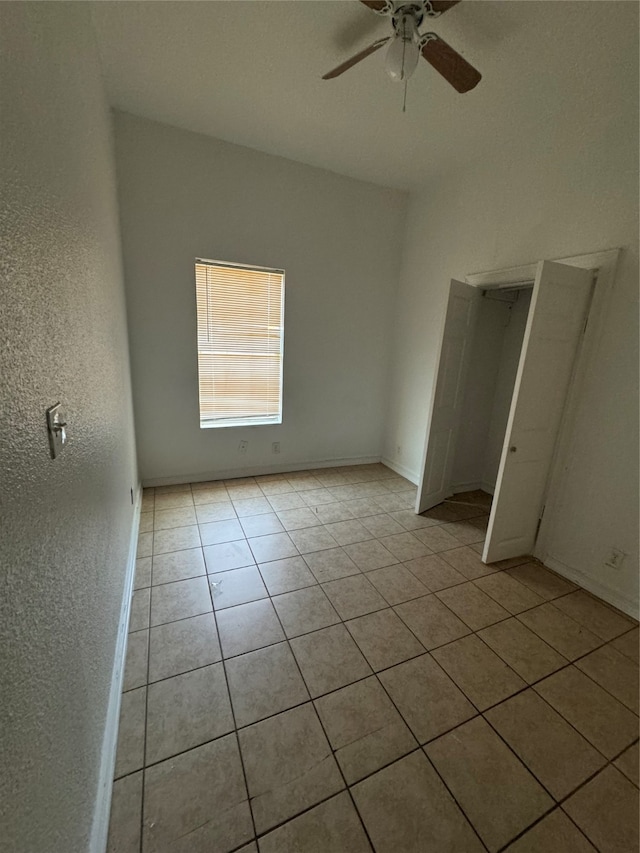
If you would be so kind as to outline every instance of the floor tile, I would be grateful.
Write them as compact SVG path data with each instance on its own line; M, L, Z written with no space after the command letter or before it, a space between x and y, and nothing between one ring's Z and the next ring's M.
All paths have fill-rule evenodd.
M353 514L342 502L334 502L329 504L315 505L311 507L312 511L317 517L320 522L325 525L342 521L353 519Z
M366 615L347 622L346 626L374 670L378 671L402 662L417 655L424 653L425 649L410 630L406 626L393 610L388 609Z
M526 563L514 568L506 569L507 573L546 600L552 600L568 593L576 589L575 585L536 563Z
M197 520L198 524L203 524L227 520L232 520L236 518L236 512L232 503L226 500L220 502L205 504L198 504L195 508Z
M445 528L445 526L440 525L421 529L414 532L414 535L430 549L430 552L436 553L461 547L461 541Z
M261 514L273 514L273 509L267 498L261 495L260 497L237 499L233 499L233 506L239 518L251 517Z
M337 543L333 536L322 526L296 530L292 530L289 535L299 552L303 554L335 548Z
M155 626L165 623L175 621L208 612L212 610L211 598L206 577L197 577L185 580L153 587L151 598L151 626Z
M344 787L342 777L312 705L308 703L267 719L241 730L238 734L242 753L256 830L260 834L336 793Z
M156 493L155 500L155 510L158 511L169 509L187 507L193 506L193 499L190 491L183 491L171 493Z
M584 590L578 590L555 601L554 606L588 629L593 633L605 640L611 640L631 629L634 624L628 617L624 616L596 599Z
M410 493L389 493L385 494L376 495L376 501L382 510L388 513L402 511L412 511L415 504L415 496Z
M275 596L272 600L284 629L287 637L293 637L338 623L340 618L322 589L318 585Z
M143 773L139 771L114 782L113 786L107 848L105 853L139 853L140 849L142 805L142 791Z
M370 571L379 568L397 563L395 556L389 551L377 540L372 539L367 541L345 546L344 550L362 571Z
M342 548L335 548L306 554L304 558L306 563L309 567L318 582L325 582L360 573L360 569Z
M505 572L499 572L476 580L474 584L512 614L516 614L544 603L544 599L532 590L517 581Z
M406 530L412 531L437 525L438 521L421 515L417 515L412 509L405 509L391 512L388 514L401 525Z
M260 599L266 598L268 594L260 573L256 565L227 571L217 574L210 574L209 579L214 609L218 610Z
M151 591L148 587L133 592L131 603L130 618L128 628L129 632L133 632L149 628L150 609Z
M153 532L142 532L139 533L137 546L136 557L138 559L151 556L153 552Z
M343 620L351 619L378 610L383 609L388 606L385 600L370 582L364 574L359 574L328 582L323 584L322 588Z
M422 598L417 599L395 606L394 610L413 632L424 646L429 649L443 645L470 633L469 628L434 595L429 595Z
M640 786L639 773L639 744L635 743L619 756L614 762L615 766L631 781L638 787Z
M144 629L143 631L129 633L127 639L127 645L123 683L123 691L127 691L145 685L147 681L147 674L149 631Z
M352 787L353 798L377 853L424 853L429 850L435 853L479 853L484 849L466 819L426 758L419 750Z
M146 698L146 687L141 687L122 694L121 701L115 769L114 778L118 778L142 768L144 763L144 749Z
M206 613L200 615L152 628L150 632L149 655L149 681L153 682L220 661L222 657L213 614Z
M228 735L149 768L145 772L143 850L147 853L163 853L169 849L174 853L228 853L253 837L253 828L236 736Z
M466 545L476 544L474 543L484 542L485 536L485 531L484 527L479 527L471 521L462 521L446 523L443 527L445 532L449 533L462 543Z
M557 609L553 603L547 603L536 608L519 614L518 619L569 660L573 660L587 653L602 644L602 640L587 629Z
M230 503L228 492L224 486L214 487L204 487L196 489L197 484L193 484L193 501L196 506L218 503Z
M298 637L290 641L292 649L310 693L314 697L330 692L371 674L371 669L355 642L343 625L335 625L315 632Z
M490 851L498 850L541 816L553 805L553 801L524 766L482 718L477 717L426 746L425 751L471 822Z
M229 519L231 520L218 521L202 524L199 527L202 545L206 546L241 540L245 538L244 532L240 523L237 519Z
M229 570L248 566L255 565L254 556L247 542L243 540L218 544L205 547L203 550L207 571L210 573L221 572Z
M293 494L294 492L292 485L283 476L283 479L274 481L265 482L261 480L258 484L265 496L270 499L273 496L277 496L283 494Z
M466 582L467 578L447 563L438 555L432 555L405 562L405 567L409 570L432 592L447 588Z
M350 499L342 501L342 505L350 511L355 518L363 518L369 516L377 515L381 513L382 509L373 496L368 498L364 498Z
M306 587L315 585L317 581L302 557L291 557L271 562L260 564L259 569L270 595L274 596Z
M608 645L593 652L576 662L576 666L635 713L639 713L639 675L638 666L613 647Z
M228 608L217 612L216 617L217 625L224 657L231 657L281 641L285 639L281 626L271 601L267 599Z
M399 523L386 513L365 517L361 520L361 524L376 538L397 534L404 532L404 528Z
M635 629L615 639L612 643L616 649L637 663L640 661L640 630L636 627Z
M549 814L517 840L507 847L505 853L596 853L595 849L570 819L558 808Z
M253 537L266 535L276 533L284 532L284 529L277 515L272 512L266 512L259 515L240 518L240 522L244 532L247 537Z
M280 513L293 509L304 508L305 506L304 502L299 494L294 492L289 483L290 492L283 494L279 493L275 493L268 495L268 499L271 506L275 512Z
M427 595L430 591L407 569L401 565L394 565L372 571L366 574L367 578L377 589L390 605L399 604L412 599Z
M605 764L607 760L598 752L533 690L529 689L511 698L486 712L485 717L536 777L557 800L564 798Z
M334 503L336 501L327 488L320 488L299 492L299 493L303 500L304 504L313 509L318 506Z
M562 807L602 853L628 853L639 849L639 837L638 790L615 767L609 766L566 801Z
M563 716L589 741L601 752L609 758L614 757L633 742L638 736L638 718L631 712L584 674L572 666L557 672L535 685L534 689Z
M150 587L151 585L151 577L152 557L144 557L135 560L135 569L133 589L135 590Z
M374 537L367 528L356 519L351 519L328 524L325 527L338 544L343 546L368 540Z
M162 510L157 510L154 515L154 530L156 531L193 525L197 524L195 511L192 505L188 507Z
M525 682L496 655L476 636L469 636L458 640L433 652L433 656L477 708L483 710L503 700L525 687Z
M508 618L510 613L487 595L473 583L469 582L436 593L437 597L467 625L475 631Z
M202 549L197 547L196 549L184 550L160 555L153 557L153 567L152 580L154 586L166 583L183 580L206 574L205 564Z
M379 675L380 680L417 739L422 745L476 715L476 710L430 655L423 655L386 670Z
M298 551L291 539L286 533L277 533L248 539L248 542L255 559L257 563L272 561L298 555Z
M225 485L229 496L233 501L237 501L255 498L259 498L263 497L262 489L255 483L245 483L237 485L232 484L231 481L226 481Z
M383 537L380 541L396 558L398 562L406 561L428 555L431 553L430 549L410 532L405 532Z
M291 474L287 477L296 492L301 492L315 490L321 488L321 484L314 476L297 477Z
M309 700L309 695L294 658L287 643L280 643L230 659L225 663L231 698L237 726L245 726Z
M348 853L369 853L371 849L357 813L348 794L344 791L260 838L260 853Z
M285 529L289 531L303 529L320 525L321 523L317 515L307 508L300 497L300 507L296 508L281 510L277 513L280 520Z
M233 731L234 723L222 662L211 665L151 684L148 689L147 708L146 765L152 764Z
M567 660L517 619L511 618L479 631L478 635L516 672L528 683L532 683L567 665Z
M492 566L484 564L479 555L466 545L459 548L448 550L441 552L440 557L451 565L469 580L471 580L491 574L496 571Z
M338 762L348 784L352 784L415 749L416 741L398 712L377 680L372 677L344 687L316 700L315 705Z
M157 531L153 535L153 553L154 555L200 547L201 543L198 525L177 528Z

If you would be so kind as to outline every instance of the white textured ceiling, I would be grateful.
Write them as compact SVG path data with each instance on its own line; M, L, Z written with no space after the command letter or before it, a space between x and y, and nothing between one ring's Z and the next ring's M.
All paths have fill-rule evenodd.
M553 145L558 134L576 134L576 145L584 134L601 133L627 105L637 77L637 3L614 0L530 0L465 0L429 26L479 68L484 77L476 89L460 96L423 60L409 83L407 113L402 113L402 88L384 74L384 48L336 80L322 81L321 75L389 30L390 23L353 0L261 0L105 2L91 4L111 105L133 113L383 185L409 188L479 157L506 155L515 148Z

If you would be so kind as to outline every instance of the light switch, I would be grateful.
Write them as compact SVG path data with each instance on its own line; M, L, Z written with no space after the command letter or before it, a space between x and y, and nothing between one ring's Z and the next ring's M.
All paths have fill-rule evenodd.
M67 442L66 425L66 420L61 409L61 402L48 409L46 413L51 457L56 458L60 453Z

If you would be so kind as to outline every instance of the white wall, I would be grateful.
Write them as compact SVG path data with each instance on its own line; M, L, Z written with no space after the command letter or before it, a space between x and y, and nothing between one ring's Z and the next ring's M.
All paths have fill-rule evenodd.
M466 274L616 247L624 248L611 298L604 309L606 316L595 368L587 379L573 441L574 454L566 474L566 489L550 556L615 602L638 606L638 214L637 205L638 163L637 6L617 3L617 13L629 16L629 44L611 67L611 115L591 114L585 104L582 125L542 125L527 150L500 150L494 162L476 163L455 174L447 175L410 200L397 312L392 387L385 442L385 456L418 479L440 330L450 278L464 279ZM629 553L623 569L617 572L602 567L612 545Z
M387 391L393 301L397 282L406 195L130 115L115 113L116 144L139 463L143 480L219 476L227 472L364 457L380 458ZM245 428L200 429L198 413L194 260L197 256L286 269L286 289L283 424ZM246 455L238 454L238 442L245 438L249 443ZM280 441L281 455L271 454L271 441Z
M123 292L110 123L85 3L1 3L0 14L0 110L2 129L0 163L0 243L2 247L0 382L3 427L0 436L1 495L0 696L0 849L17 853L87 853L89 846L133 514L129 489L137 489ZM50 459L44 411L60 400L68 420L69 443L60 458Z

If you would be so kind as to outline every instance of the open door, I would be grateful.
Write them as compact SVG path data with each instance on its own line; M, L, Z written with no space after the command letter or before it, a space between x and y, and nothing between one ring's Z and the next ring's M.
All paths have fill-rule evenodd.
M427 427L427 436L421 477L418 489L416 508L418 514L441 502L452 493L450 487L456 440L471 347L474 324L481 291L471 286L452 279L436 373L436 380Z
M545 497L546 488L565 403L592 293L593 271L543 260L538 266L504 442L482 559L486 563L531 553L536 537Z

